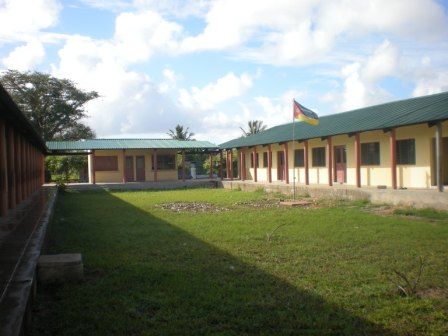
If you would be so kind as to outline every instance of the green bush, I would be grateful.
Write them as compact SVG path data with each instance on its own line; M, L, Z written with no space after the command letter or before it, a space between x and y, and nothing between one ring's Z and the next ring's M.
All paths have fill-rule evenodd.
M67 190L67 186L68 180L63 176L58 176L55 178L55 182L57 187L60 192L65 192Z

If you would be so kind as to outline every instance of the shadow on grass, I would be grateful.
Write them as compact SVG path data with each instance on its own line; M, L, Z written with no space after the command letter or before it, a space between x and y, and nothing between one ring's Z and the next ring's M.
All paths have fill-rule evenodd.
M243 262L231 255L193 236L168 222L126 202L104 191L62 195L58 203L52 237L54 241L53 252L82 252L88 272L87 280L81 284L63 285L44 287L36 310L35 335L199 335L211 334L218 335L395 335L388 330L323 299L310 291L297 288L278 278Z

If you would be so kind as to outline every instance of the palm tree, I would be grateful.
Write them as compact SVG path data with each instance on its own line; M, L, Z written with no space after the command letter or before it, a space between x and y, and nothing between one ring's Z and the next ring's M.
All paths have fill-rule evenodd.
M248 121L248 131L244 130L241 126L240 128L243 133L243 136L249 136L263 131L266 130L267 126L265 125L263 125L263 121L258 120L254 120L252 121Z
M191 138L194 136L194 135L195 134L189 131L189 127L184 128L184 126L182 126L178 124L179 125L176 125L174 130L171 130L171 128L167 134L173 139L182 140L195 140Z

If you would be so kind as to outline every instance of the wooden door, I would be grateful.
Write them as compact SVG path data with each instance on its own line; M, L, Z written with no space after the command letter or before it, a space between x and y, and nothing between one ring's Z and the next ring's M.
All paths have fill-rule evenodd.
M143 156L136 156L136 180L139 181L145 181L145 157Z
M125 167L125 173L126 181L129 182L134 181L134 157L132 156L126 156L125 161L126 162Z
M346 147L344 146L335 146L334 148L334 152L335 174L335 181L339 183L345 183L346 181Z
M444 185L448 185L448 137L442 137L441 145L442 159L442 180ZM432 145L431 143L432 148L431 153L432 151L431 160L431 185L435 186L437 182L436 181L436 155L435 138L432 138Z
M284 179L285 161L284 156L284 152L282 151L278 151L277 154L277 179L281 181L285 180Z

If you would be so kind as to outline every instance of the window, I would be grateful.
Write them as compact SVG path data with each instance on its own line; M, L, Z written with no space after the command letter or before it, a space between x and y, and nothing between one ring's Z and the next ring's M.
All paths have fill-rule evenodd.
M263 166L264 168L268 167L268 152L264 152L263 155Z
M379 165L380 163L380 146L379 142L373 142L371 143L362 143L361 146L361 164L364 165Z
M175 155L166 155L160 154L158 155L157 156L157 169L160 170L174 170L175 168L175 164L176 160L175 159ZM154 170L154 156L152 156L152 170Z
M326 165L326 160L325 147L319 147L315 148L312 148L312 161L313 167L325 167Z
M94 167L95 171L118 171L118 157L116 156L95 156L94 159Z
M415 158L415 139L407 139L405 140L397 140L396 143L396 160L397 164L415 164L416 159Z
M297 167L304 167L304 149L296 149L295 151L294 162L294 166Z
M257 169L259 166L259 153L255 153L255 162ZM251 156L251 168L254 168L254 154L252 151Z

